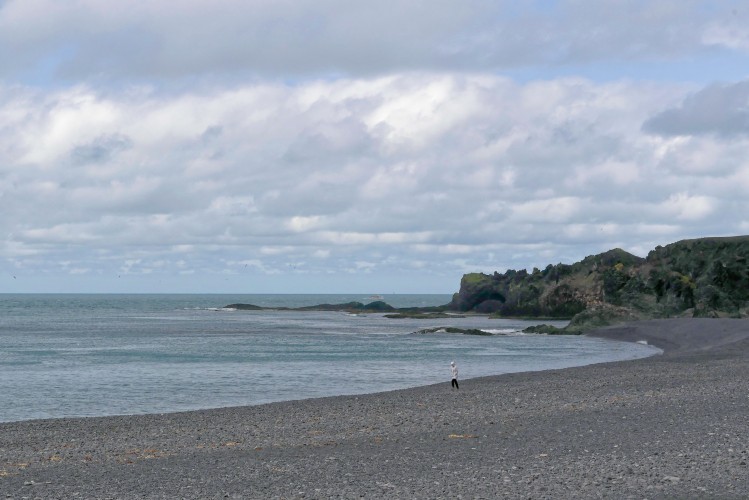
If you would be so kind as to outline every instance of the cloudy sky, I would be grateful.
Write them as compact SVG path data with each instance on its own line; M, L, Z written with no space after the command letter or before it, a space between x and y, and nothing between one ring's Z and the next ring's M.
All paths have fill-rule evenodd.
M749 234L749 1L672 0L358 0L66 0L0 0L0 292L240 292L452 293L465 272L543 267L618 247L642 256L655 246L686 238Z

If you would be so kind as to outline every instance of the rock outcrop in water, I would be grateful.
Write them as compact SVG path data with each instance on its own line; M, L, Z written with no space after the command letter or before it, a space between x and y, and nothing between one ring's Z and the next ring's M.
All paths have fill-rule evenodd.
M413 333L417 335L422 335L436 333L442 333L459 334L468 335L489 336L493 335L493 333L478 329L450 327L435 327L433 328L423 329Z
M322 304L295 308L281 307L263 307L251 304L237 303L226 305L223 309L250 310L283 310L306 311L337 311L355 313L377 313L398 311L394 307L382 301L376 301L366 304L359 302L353 302L338 304Z

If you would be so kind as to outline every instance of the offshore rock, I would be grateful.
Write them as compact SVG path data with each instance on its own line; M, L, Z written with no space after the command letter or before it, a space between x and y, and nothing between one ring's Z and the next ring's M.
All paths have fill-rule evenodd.
M251 304L241 303L234 303L236 304L231 304L224 306L224 309L249 310L262 310L265 308Z
M294 308L282 307L275 308L273 307L262 307L250 304L237 303L224 306L224 309L251 310L275 310L298 311L338 311L345 312L366 313L389 312L396 311L396 308L382 301L377 301L366 304L359 302L353 302L338 304L321 304Z
M423 335L425 334L442 333L460 334L469 335L490 336L494 334L478 329L466 329L454 327L438 327L434 328L430 328L421 330L413 333Z

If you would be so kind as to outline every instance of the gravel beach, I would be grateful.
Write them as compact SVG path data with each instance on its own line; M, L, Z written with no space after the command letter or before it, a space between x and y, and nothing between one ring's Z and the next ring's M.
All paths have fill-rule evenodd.
M0 498L532 498L749 498L749 320L675 319L639 322L595 331L594 336L630 341L645 341L664 350L663 354L644 359L575 368L462 380L459 391L451 390L448 376L444 384L361 396L349 396L160 415L45 420L0 424Z

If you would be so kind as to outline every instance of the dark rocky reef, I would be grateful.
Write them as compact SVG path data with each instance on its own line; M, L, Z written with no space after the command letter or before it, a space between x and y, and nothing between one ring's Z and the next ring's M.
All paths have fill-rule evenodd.
M633 320L673 317L746 317L749 312L749 236L725 238L707 238L682 241L652 250L645 259L618 249L587 257L578 263L550 265L543 270L535 269L531 272L510 270L503 274L490 275L475 273L463 276L460 288L446 308L454 311L489 313L499 317L558 318L572 318L566 333L577 333L597 327Z
M524 329L522 333L531 333L540 334L555 335L570 334L564 328L560 328L550 325L544 324L539 325L535 325Z
M423 334L442 333L460 334L469 335L490 336L494 334L478 329L467 329L452 327L438 327L434 328L424 329L413 333L423 335Z
M251 304L237 303L234 304L231 304L224 306L224 309L249 310L262 310L265 308Z
M256 306L252 304L237 303L224 306L225 309L249 310L282 310L305 311L336 311L358 313L377 313L397 311L394 307L382 301L376 301L368 304L364 304L360 302L353 302L338 304L323 304L294 308L281 307L277 308Z
M393 319L434 319L457 318L461 318L466 317L463 315L446 313L442 312L428 312L410 311L408 312L399 312L385 315L386 318Z
M295 309L297 310L306 311L337 311L360 312L389 312L397 310L394 307L382 301L376 301L368 304L364 304L360 302L352 302L341 304L323 304L312 306L302 307Z

